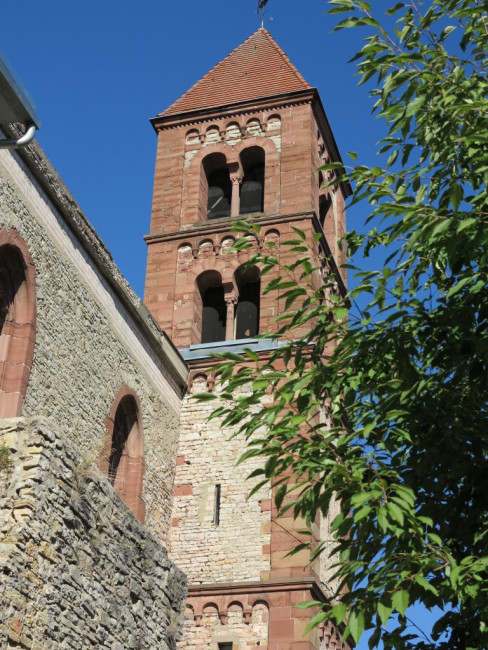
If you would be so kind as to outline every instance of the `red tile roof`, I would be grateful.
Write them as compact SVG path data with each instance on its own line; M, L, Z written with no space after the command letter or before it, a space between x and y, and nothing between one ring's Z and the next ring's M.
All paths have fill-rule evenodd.
M166 116L194 110L236 103L240 101L264 97L311 88L270 35L266 29L260 28L234 50L167 109L159 115Z

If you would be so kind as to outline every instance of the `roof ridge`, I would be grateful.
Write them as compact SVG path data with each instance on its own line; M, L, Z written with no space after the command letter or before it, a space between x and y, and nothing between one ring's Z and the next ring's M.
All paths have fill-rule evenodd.
M277 50L285 62L291 69L296 76L299 81L306 84L307 86L312 87L301 74L298 70L294 65L286 54L275 40L267 29L261 26L257 31L263 31L268 38ZM256 33L254 31L253 35Z

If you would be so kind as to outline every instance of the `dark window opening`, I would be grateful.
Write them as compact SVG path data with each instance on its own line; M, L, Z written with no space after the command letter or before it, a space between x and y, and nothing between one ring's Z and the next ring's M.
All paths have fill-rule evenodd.
M217 152L207 156L203 161L203 169L206 178L208 191L207 196L207 219L213 219L229 217L231 212L232 185L225 155Z
M226 305L224 297L224 290L222 286L207 288L202 297L203 306L202 315L202 333L201 342L206 343L217 342L225 340L226 330Z
M319 199L319 217L320 225L324 228L325 221L328 213L331 206L331 202L330 197L325 195L321 195Z
M233 643L219 643L218 646L218 650L233 650Z
M247 338L254 338L259 332L260 306L260 290L259 271L255 266L242 274L237 276L237 282L239 290L239 297L236 312L236 318L235 337L237 340Z
M137 407L132 397L126 397L120 403L117 409L114 421L114 426L108 468L108 478L112 485L116 485L115 484L122 456L128 452L126 447L128 438L133 428L137 426Z
M241 160L244 172L244 175L240 190L240 213L241 215L264 211L264 188L265 170L264 151L259 147L251 147L241 152Z
M251 338L255 337L259 331L259 311L260 283L253 283L247 285L241 290L237 306L236 319L236 339Z
M207 218L210 219L229 217L231 212L231 206L232 186L228 170L224 169L212 173L208 180L208 185Z
M15 254L10 251L7 247L3 247L0 259L0 333L2 330L5 322L9 317L12 321L13 314L9 313L13 310L14 297L23 280L23 274L21 264L16 258ZM12 275L12 261L16 265ZM19 272L16 267L20 268Z
M36 301L35 270L24 241L14 229L8 231L3 227L0 232L3 243L0 247L0 364L0 418L6 418L20 416L22 403L26 393L34 352L36 309Z
M221 484L215 484L214 502L213 523L215 526L219 526L220 522L220 513L221 491Z

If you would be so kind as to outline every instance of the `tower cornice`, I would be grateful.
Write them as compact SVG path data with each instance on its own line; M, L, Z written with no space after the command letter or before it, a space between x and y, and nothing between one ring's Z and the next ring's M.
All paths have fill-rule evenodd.
M156 132L165 129L195 124L225 117L231 118L244 113L262 110L278 110L283 107L313 102L318 96L317 88L308 88L303 90L294 91L222 105L208 107L174 114L154 116L150 121Z

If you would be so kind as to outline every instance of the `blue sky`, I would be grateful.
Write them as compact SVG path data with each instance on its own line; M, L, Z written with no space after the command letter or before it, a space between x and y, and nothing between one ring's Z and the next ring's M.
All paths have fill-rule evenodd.
M171 2L160 0L139 0L138 4L124 0L99 0L81 3L64 0L23 0L20 10L18 0L1 0L3 30L0 49L33 99L42 123L37 138L72 193L111 251L116 262L137 293L142 297L146 258L146 246L142 238L149 228L156 136L148 120L168 106L220 60L259 27L260 20L256 13L257 0L226 2L222 0ZM358 164L374 162L375 144L382 135L382 125L371 116L371 103L364 88L358 88L354 66L346 63L360 46L361 32L357 30L331 34L335 19L325 16L326 4L323 0L269 0L265 26L309 83L318 88L343 158L352 150L358 152ZM349 227L360 227L366 215L360 205L348 213ZM375 6L389 6L389 2L381 0ZM358 649L368 648L362 642Z
M220 60L252 33L261 24L256 12L257 0L226 2L221 0L174 2L159 0L140 0L137 4L123 0L101 0L79 3L62 0L23 0L20 13L18 0L1 0L3 26L0 49L34 100L42 123L37 138L86 214L104 240L122 271L140 296L143 292L146 246L142 238L149 228L156 136L148 120L168 106ZM380 125L370 115L370 104L365 90L356 87L353 66L346 63L355 51L360 34L330 34L334 19L325 16L326 4L323 0L269 0L265 25L309 83L318 87L343 157L349 149L359 151L362 158L372 159L375 143L380 136ZM353 214L349 220L361 221L361 214Z

